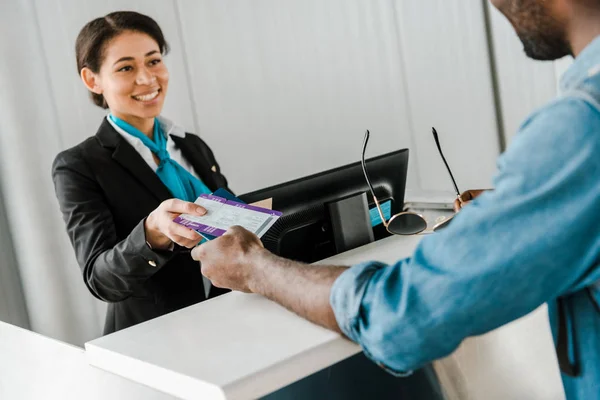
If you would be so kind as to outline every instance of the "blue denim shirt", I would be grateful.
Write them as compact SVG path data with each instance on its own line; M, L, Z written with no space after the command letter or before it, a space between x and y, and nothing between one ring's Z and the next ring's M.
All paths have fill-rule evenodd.
M378 262L367 262L348 269L334 283L330 299L339 326L348 337L362 346L366 354L379 364L395 372L409 371L449 354L467 337L485 333L527 314L543 304L548 302L551 326L556 340L557 326L557 298L564 298L568 313L571 352L578 353L581 371L578 377L563 376L563 383L568 399L600 399L600 315L585 288L600 280L600 38L596 38L579 56L563 77L562 86L563 95L528 118L524 123L507 151L499 157L493 191L483 194L462 210L444 231L424 237L411 258L389 265Z

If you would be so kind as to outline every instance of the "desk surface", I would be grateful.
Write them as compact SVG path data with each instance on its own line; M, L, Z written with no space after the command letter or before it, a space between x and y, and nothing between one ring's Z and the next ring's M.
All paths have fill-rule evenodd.
M210 300L92 341L86 344L87 357L90 364L184 399L236 399L255 398L265 395L359 352L361 348L337 334L317 326L300 318L276 304L258 295L238 293L232 293ZM422 236L391 237L336 256L320 263L348 265L372 259L388 262L410 255Z
M156 400L174 400L174 397L115 375L90 366L85 359L84 350L12 325L0 322L0 399L38 400L43 399L77 400L81 399L92 400L129 400L133 399Z

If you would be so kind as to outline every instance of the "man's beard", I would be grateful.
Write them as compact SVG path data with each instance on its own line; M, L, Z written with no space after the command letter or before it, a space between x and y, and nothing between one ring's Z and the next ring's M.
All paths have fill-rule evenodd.
M555 60L563 57L572 54L572 50L567 38L567 35L564 28L558 20L550 14L549 10L538 0L514 0L504 7L502 11L507 17L513 26L524 47L524 51L528 57L538 60Z
M519 32L518 35L523 45L525 54L532 59L546 61L551 61L559 59L567 55L571 55L572 51L569 43L564 37L558 36L544 35L539 32L531 33Z

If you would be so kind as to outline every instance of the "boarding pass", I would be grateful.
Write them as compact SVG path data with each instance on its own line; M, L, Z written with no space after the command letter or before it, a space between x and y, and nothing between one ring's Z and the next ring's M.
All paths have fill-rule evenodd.
M281 212L236 202L220 197L212 195L201 195L194 203L206 209L207 213L202 216L183 214L174 219L174 222L195 230L202 235L221 236L232 226L241 226L257 235L259 238L266 233L282 214Z

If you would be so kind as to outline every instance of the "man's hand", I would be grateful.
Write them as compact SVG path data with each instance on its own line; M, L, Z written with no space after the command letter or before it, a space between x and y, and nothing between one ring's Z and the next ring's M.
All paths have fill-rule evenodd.
M453 207L455 212L459 212L461 208L480 195L486 191L490 190L492 189L479 189L475 190L468 190L464 192L460 195L460 199L455 199Z
M231 289L244 292L253 292L253 283L256 282L257 276L260 272L261 258L266 252L259 238L254 234L239 226L233 226L221 237L203 244L193 249L192 254L193 259L201 262L201 268L202 274L211 280L212 284L218 287Z
M331 289L334 282L347 268L339 266L312 266L279 257L264 249L258 237L241 227L232 227L221 237L198 246L192 252L192 257L201 263L202 274L211 280L214 285L248 293L257 293L280 304L304 318L334 331L341 332L329 301Z

